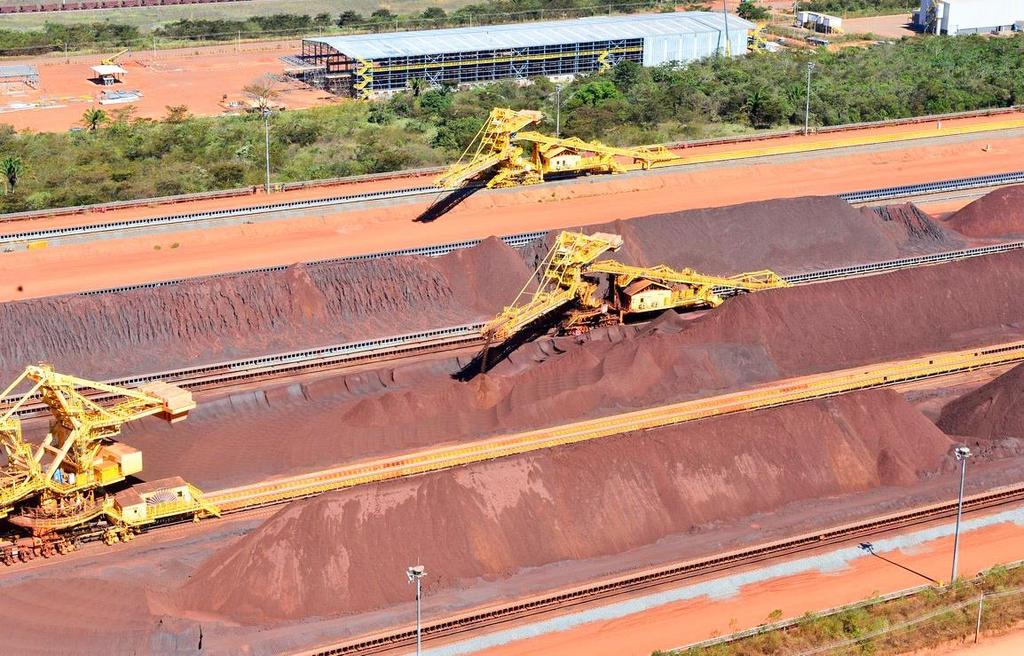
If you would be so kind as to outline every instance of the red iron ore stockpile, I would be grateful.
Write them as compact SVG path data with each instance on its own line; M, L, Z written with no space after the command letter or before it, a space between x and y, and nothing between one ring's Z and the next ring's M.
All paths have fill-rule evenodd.
M0 323L5 329L4 349L0 350L0 376L9 381L27 364L47 360L63 371L90 378L107 379L389 336L486 320L513 300L546 250L542 243L521 254L492 238L477 247L436 258L408 257L316 265L296 265L287 269L195 279L178 284L113 293L48 297L0 304ZM834 197L806 197L652 216L586 228L622 233L626 244L616 258L641 265L667 264L674 267L690 267L712 274L729 274L770 268L782 274L878 261L925 251L949 250L960 240L939 230L921 230L921 216L913 221L861 212Z
M998 238L1015 236L1020 237L1024 236L1024 185L1016 185L995 190L976 200L955 213L947 219L946 225L969 237L978 238Z

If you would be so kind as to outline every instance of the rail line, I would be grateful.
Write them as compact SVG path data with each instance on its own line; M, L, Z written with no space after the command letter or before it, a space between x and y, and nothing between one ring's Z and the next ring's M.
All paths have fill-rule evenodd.
M566 610L570 608L726 570L761 562L954 516L958 502L952 500L871 519L839 526L712 556L675 563L665 566L605 579L551 593L537 595L508 604L480 608L421 624L424 640L435 641L493 625ZM379 653L414 645L416 636L415 627L403 627L296 653L291 656L335 656ZM970 513L1024 500L1024 486L1010 486L964 498L964 511Z
M70 226L5 234L0 236L0 247L9 247L54 239L146 228L151 228L302 209L406 198L445 193L445 191L434 186L423 186L405 189L377 191L320 198L207 211L75 226ZM1013 184L1024 182L1024 170L1009 173L960 178L943 181L837 194L843 199L856 203L899 198L932 193L939 193ZM681 166L691 162L684 162L672 166Z
M192 391L343 366L352 366L373 361L381 362L392 359L482 345L479 331L484 323L475 322L460 325L354 342L347 342L329 346L138 375L105 381L109 384L121 387L132 387L156 380L171 382ZM896 270L944 263L1016 250L1024 248L1024 240L993 245L784 276L784 280L795 286L872 275ZM39 403L25 405L17 414L23 418L34 416L47 410ZM507 239L527 243L548 233L525 233ZM722 295L730 295L735 290L715 290ZM375 255L357 256L366 259Z
M1024 340L997 345L935 354L877 365L870 365L784 380L750 389L712 397L692 400L559 426L499 436L360 462L302 475L207 493L206 498L225 512L263 506L321 494L325 492L445 469L523 453L639 431L655 429L725 415L770 408L862 390L892 385L1024 360Z

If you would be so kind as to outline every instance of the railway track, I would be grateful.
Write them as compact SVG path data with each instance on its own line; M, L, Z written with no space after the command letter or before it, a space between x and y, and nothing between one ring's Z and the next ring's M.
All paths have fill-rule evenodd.
M404 189L379 191L243 207L83 225L24 231L0 235L0 248L24 247L31 243L143 229L157 228L304 209L330 207L441 194L447 191L433 186L423 186ZM862 203L932 194L1024 183L1024 170L1010 173L987 175L837 194L850 203ZM403 251L390 251L399 254Z
M427 354L437 354L457 349L483 346L478 332L484 323L477 322L460 325L329 346L152 373L104 381L119 387L132 387L156 380L162 380L195 391L334 368L348 367L371 362L380 362ZM1024 248L1024 240L987 246L790 275L783 278L793 286L872 275L902 269L939 264L1015 250ZM28 403L17 412L18 417L27 418L46 413L46 408L40 403ZM525 233L504 238L511 245L524 245L548 233ZM142 288L151 288L170 283L152 283L119 288L114 291ZM438 252L449 252L464 242L433 247ZM359 259L389 256L385 254L353 256ZM722 295L730 295L735 290L715 290ZM96 401L104 400L104 396L95 396Z
M954 516L957 508L956 499L871 519L839 526L700 559L696 559L598 581L585 585L527 598L510 604L492 606L422 623L423 641L437 641L496 625L565 611L581 605L607 601L612 598L770 560L792 556L808 551L911 527ZM403 627L398 629L292 654L298 656L341 656L348 654L374 654L414 646L416 637L415 627ZM1024 501L1024 486L1011 486L964 498L964 512L971 513Z

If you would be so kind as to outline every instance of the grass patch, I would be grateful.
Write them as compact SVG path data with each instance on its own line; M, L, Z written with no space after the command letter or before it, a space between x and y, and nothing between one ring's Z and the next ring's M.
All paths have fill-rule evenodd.
M777 654L810 654L887 656L907 653L973 637L978 617L978 601L984 593L981 630L986 633L1007 630L1024 620L1024 566L1009 568L998 565L975 579L960 581L946 588L929 588L912 595L888 601L877 601L824 616L808 614L792 625L730 642L685 650L654 653L663 656L763 656ZM766 625L780 618L769 616Z

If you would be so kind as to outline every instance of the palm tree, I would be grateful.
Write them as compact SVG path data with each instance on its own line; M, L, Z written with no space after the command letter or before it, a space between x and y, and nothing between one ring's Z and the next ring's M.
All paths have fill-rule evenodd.
M97 108L92 108L87 110L83 113L82 120L83 124L91 131L95 132L100 126L107 121L107 114L104 110Z
M24 170L24 165L22 159L17 156L9 156L0 161L0 173L6 178L7 186L7 193L13 192Z
M426 80L422 78L417 77L409 80L408 85L412 92L414 97L419 97L423 91L427 88L428 85Z

